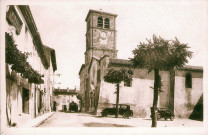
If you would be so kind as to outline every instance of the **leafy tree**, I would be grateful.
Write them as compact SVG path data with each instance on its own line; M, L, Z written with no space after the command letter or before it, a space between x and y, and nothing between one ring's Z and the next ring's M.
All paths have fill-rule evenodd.
M127 81L132 80L133 71L130 69L120 68L122 69L109 69L107 73L104 77L104 81L108 82L109 83L116 84L117 89L116 93L117 95L116 102L116 114L115 116L117 119L118 115L118 111L119 95L119 86L122 81Z
M176 38L173 40L166 40L159 36L153 35L153 39L147 39L147 43L141 43L133 51L134 58L130 58L130 61L133 63L134 67L142 68L146 68L150 71L154 70L154 90L153 107L151 108L152 120L152 127L157 127L157 121L156 112L155 112L157 108L158 96L159 86L161 82L160 81L159 71L162 70L169 71L174 69L174 67L179 68L184 66L188 62L187 57L191 58L192 56L192 52L187 49L191 47L189 47L188 44L180 43L180 41Z
M41 75L36 71L33 69L31 65L27 62L28 54L26 53L24 53L19 50L18 49L13 38L9 33L5 33L6 47L5 46L6 55L5 53L6 59L6 63L10 65L12 65L11 69L16 71L16 72L21 74L23 77L28 79L29 83L41 84L45 82L43 81L45 80L41 79Z

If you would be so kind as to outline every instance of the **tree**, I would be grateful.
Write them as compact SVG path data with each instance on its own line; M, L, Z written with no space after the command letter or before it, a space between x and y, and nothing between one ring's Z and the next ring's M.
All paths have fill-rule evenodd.
M116 114L115 116L117 119L118 115L118 111L119 95L119 86L122 81L127 81L132 80L133 71L130 69L120 68L122 69L109 69L109 70L105 76L104 77L104 81L108 82L109 83L116 84L117 89L116 94L117 94L116 103Z
M12 35L8 34L10 33L5 33L5 38L6 44L5 48L6 54L5 53L6 59L6 63L10 65L11 65L11 69L16 71L16 72L21 74L21 76L28 79L29 83L41 84L44 83L44 80L40 78L43 76L40 74L32 68L32 66L27 62L28 54L29 53L24 53L18 50L17 45L16 45Z
M133 50L133 53L134 57L129 59L133 64L134 67L142 68L146 68L150 71L154 70L154 88L153 107L151 108L152 122L152 127L157 127L157 116L156 112L155 112L157 108L158 96L159 86L161 82L160 81L159 71L161 70L170 71L174 69L174 67L177 68L183 67L187 62L188 64L188 57L191 58L192 56L192 52L187 49L191 47L189 47L188 44L180 43L180 42L176 37L175 40L166 40L159 36L153 35L153 39L147 39L147 43L140 43L137 47L137 48Z

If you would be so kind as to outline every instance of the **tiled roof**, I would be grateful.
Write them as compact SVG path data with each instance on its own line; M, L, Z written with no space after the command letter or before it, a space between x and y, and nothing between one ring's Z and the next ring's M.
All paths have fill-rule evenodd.
M56 58L55 54L55 50L45 45L43 45L43 48L45 52L46 58L48 62L48 63L50 67L50 56L51 58L52 65L53 67L53 71L57 70Z
M203 67L199 66L185 65L184 67L180 68L177 69L180 70L184 70L197 71L203 71Z
M46 68L44 69L48 69L49 65L48 64L47 57L46 59L45 53L43 49L43 45L42 42L41 37L36 26L34 19L29 6L27 5L20 5L17 7L21 10L20 11L22 14L29 29L32 35L33 42L41 59L41 61L43 65Z
M129 61L131 60L119 59L110 59L109 66L120 66L133 67L133 64ZM182 70L197 71L201 71L202 72L203 71L203 67L199 66L186 65L183 67L175 69L178 70Z
M109 65L120 66L129 66L127 67L132 66L134 65L128 60L122 59L110 59Z
M78 94L77 90L73 89L54 89L53 93L54 91L54 94L61 94L59 95L64 94L70 95L74 94Z
M43 47L47 61L48 61L48 65L50 66L50 59L51 55L50 57L51 48L50 48L47 46L43 45Z
M55 50L52 50L51 52L51 56L52 62L53 70L55 73L55 70L57 70L56 55Z
M106 14L108 15L117 17L117 14L114 14L102 11L94 10L90 9L85 20L86 22L88 18L91 13L95 13Z

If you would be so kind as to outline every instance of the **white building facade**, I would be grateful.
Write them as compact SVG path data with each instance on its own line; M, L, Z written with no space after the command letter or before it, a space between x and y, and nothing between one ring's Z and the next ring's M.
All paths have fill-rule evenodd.
M81 106L80 101L80 99L78 97L78 91L75 89L54 89L53 93L54 111L69 111L69 107L70 103L74 102L75 103L78 105L78 109L79 111Z
M51 111L52 87L51 80L52 80L51 76L55 71L57 69L56 64L55 54L55 50L43 46L42 42L35 23L29 6L9 5L11 6L7 6L6 15L6 27L5 31L6 51L6 98L7 121L9 126L13 126L21 124L20 122L24 123L24 122L43 114L43 113ZM26 61L21 61L21 58L18 62L12 63L7 61L7 56L11 56L11 60L12 59L20 54L25 54L26 57ZM15 46L18 51L18 55L10 49L10 54L7 55L9 46ZM20 67L21 69L17 69Z

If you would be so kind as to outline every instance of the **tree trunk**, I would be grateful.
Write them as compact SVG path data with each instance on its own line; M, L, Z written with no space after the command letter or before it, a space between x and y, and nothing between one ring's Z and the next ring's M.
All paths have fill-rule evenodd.
M36 118L36 89L37 89L35 84L34 89L34 118Z
M116 84L117 88L116 95L117 95L116 102L116 113L115 117L118 118L119 108L118 109L119 97L119 84Z
M159 77L160 79L159 74L159 69L154 69L154 94L153 103L153 107L151 109L152 123L152 127L157 127L157 111L156 113L157 108L158 96L159 80L160 80Z

